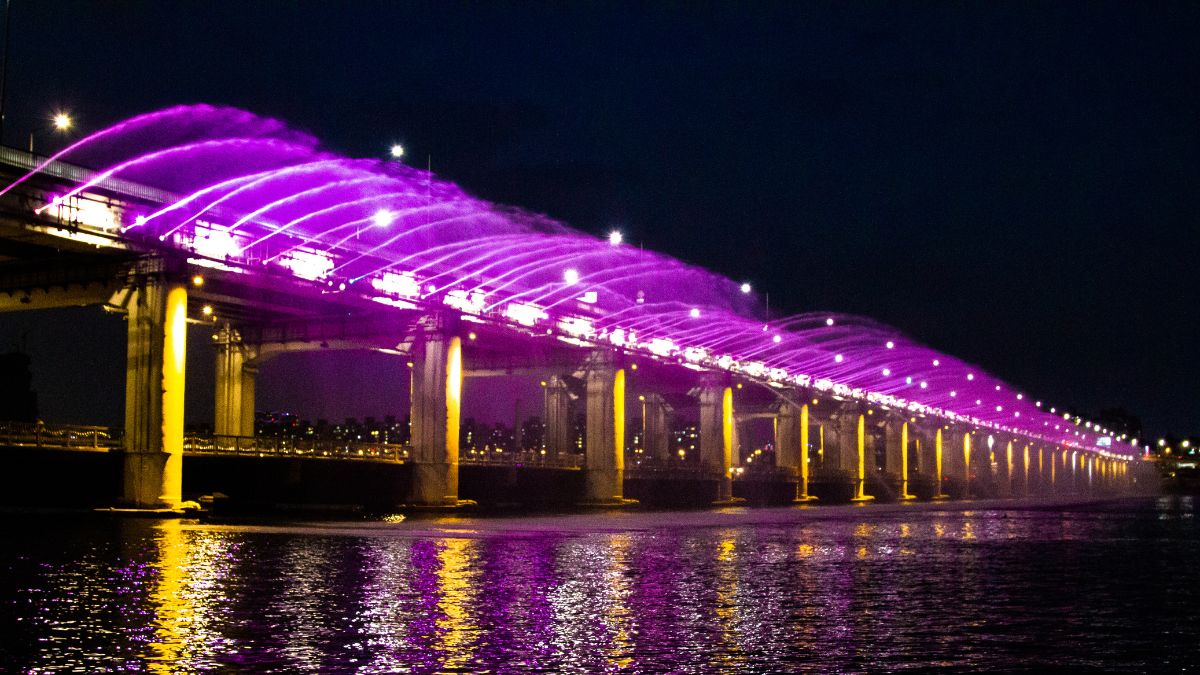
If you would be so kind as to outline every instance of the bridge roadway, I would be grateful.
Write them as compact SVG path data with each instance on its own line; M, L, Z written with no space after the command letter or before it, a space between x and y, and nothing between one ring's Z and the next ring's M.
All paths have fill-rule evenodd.
M578 457L577 466L556 467L583 472L583 503L622 505L625 476L642 469L626 460L626 409L642 407L643 464L669 468L677 450L670 442L671 417L684 400L700 423L692 452L700 474L713 478L713 504L733 502L732 481L750 469L739 465L743 418L771 418L779 473L795 484L794 500L811 500L810 482L840 483L857 502L879 497L910 499L923 490L926 498L979 494L1020 496L1059 491L1127 491L1141 479L1136 465L1125 458L848 397L838 391L786 385L752 373L712 370L678 358L593 342L519 316L500 318L444 303L400 302L205 254L197 246L127 236L119 225L177 198L161 191L114 179L102 180L64 202L54 196L92 175L81 168L55 162L0 198L0 312L94 305L125 316L128 328L124 434L106 446L122 455L122 502L134 508L171 508L181 503L184 453L278 454L285 450L230 439L253 437L257 372L276 356L290 352L366 348L396 355L409 366L412 444L385 457L359 447L337 456L409 463L414 474L406 503L450 508L458 504L459 464L509 461L460 452L459 429L464 383L482 376L540 377L545 391L543 415L548 457ZM184 435L186 335L189 325L211 327L216 358L214 438ZM0 182L7 184L39 164L40 158L0 147ZM581 455L572 452L571 428L577 411L584 412L586 431ZM69 439L73 449L102 449L100 430Z

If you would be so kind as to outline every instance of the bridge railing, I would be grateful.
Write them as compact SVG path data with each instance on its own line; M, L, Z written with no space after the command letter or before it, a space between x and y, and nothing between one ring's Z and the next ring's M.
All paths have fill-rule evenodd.
M583 456L578 453L555 453L542 450L530 450L518 452L507 450L489 450L467 449L460 452L460 464L484 466L513 466L520 467L525 466L545 468L572 469L578 469L583 468Z
M259 457L280 456L397 462L401 463L409 461L410 450L408 445L385 443L368 443L331 440L314 440L271 437L256 437L188 434L184 440L184 452L192 454L233 455Z
M625 468L626 476L638 478L663 478L718 479L720 475L711 471L706 467L698 463L681 461L673 459L663 461L644 456L633 461L626 461Z
M11 422L0 422L0 445L20 447L34 447L38 448L107 451L119 445L119 439L115 437L107 427L79 425L47 425L39 423Z

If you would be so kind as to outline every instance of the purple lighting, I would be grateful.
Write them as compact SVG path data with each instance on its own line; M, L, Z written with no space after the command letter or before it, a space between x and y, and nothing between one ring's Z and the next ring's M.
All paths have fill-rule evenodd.
M1051 433L1048 421L1055 418L998 380L957 359L918 344L891 328L857 316L808 313L765 321L749 283L737 282L662 254L623 244L619 231L601 239L583 234L547 217L471 197L454 184L396 161L344 158L320 149L318 141L279 122L234 109L202 105L177 107L137 117L79 140L37 169L57 161L95 168L57 201L93 192L119 181L159 196L153 205L130 205L118 223L126 238L183 249L199 264L245 273L280 275L294 283L344 290L392 307L453 310L480 320L536 331L582 347L613 347L702 370L725 370L776 388L799 387L881 406L1098 451L1069 432ZM53 207L48 194L38 213Z

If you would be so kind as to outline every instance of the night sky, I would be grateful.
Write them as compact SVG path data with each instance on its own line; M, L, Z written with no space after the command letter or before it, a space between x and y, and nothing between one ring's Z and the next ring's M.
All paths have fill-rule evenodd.
M309 129L331 149L357 156L384 156L393 142L404 142L411 163L432 168L480 197L542 211L597 235L617 227L631 241L713 269L768 293L773 314L825 310L869 315L941 350L974 362L1046 401L1087 411L1122 405L1143 418L1152 433L1196 431L1200 294L1192 273L1200 251L1200 3L970 3L642 3L76 2L13 0L5 143L23 148L33 127L39 151L59 147L47 120L59 108L70 110L83 133L170 104L206 102L238 106ZM0 348L14 346L27 332L46 420L117 422L124 350L121 321L91 310L0 318ZM260 389L260 407L293 404L288 376L314 364L299 359L277 370ZM297 411L310 415L373 414L345 383L337 408ZM71 350L83 329L95 350Z

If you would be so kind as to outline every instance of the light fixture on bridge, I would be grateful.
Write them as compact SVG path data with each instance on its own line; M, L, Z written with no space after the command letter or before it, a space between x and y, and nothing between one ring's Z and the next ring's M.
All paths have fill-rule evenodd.
M386 227L393 223L396 214L385 208L381 208L376 211L372 217L373 224L377 227Z
M831 317L826 319L825 324L828 326L833 326L834 324L834 319Z
M743 282L740 286L740 291L744 294L749 294L752 290L752 285L748 282Z
M888 340L885 345L887 349L892 349L896 346L895 345L894 341Z
M968 381L972 381L974 380L974 376L972 373L968 373L967 375L967 379Z
M932 364L932 365L936 367L940 366L940 360L938 359L933 359Z
M580 276L578 271L573 268L569 268L564 271L563 276L564 282L569 285L575 285L579 280Z
M836 363L842 363L845 357L841 354L836 354L838 355L835 355L834 359Z
M925 381L921 381L920 384L920 388L923 389L927 389L929 384Z
M214 311L212 305L204 305L201 310L201 313L205 316L212 316Z
M905 383L910 386L913 382L913 379L910 375L905 378Z
M957 396L957 392L952 390L949 394L951 397L955 397Z
M66 131L70 129L73 123L73 121L69 114L63 111L60 111L53 116L53 125L56 130L61 131Z
M621 232L617 230L612 230L608 235L608 240L609 244L615 246L620 245L623 241L623 236Z
M885 368L883 369L882 370L882 374L885 378L886 377L891 375L891 372L889 368Z
M197 287L203 286L205 281L204 277L200 275L196 275L192 277L192 284Z
M393 144L390 149L390 153L391 157L395 159L399 159L403 157L405 153L404 147L400 144Z
M468 339L472 341L476 340L477 336L475 332L471 332L469 333L468 334Z
M689 316L692 318L699 318L701 314L699 308L692 308L689 312Z
M772 341L777 344L782 342L782 338L780 335L777 335L773 336Z

